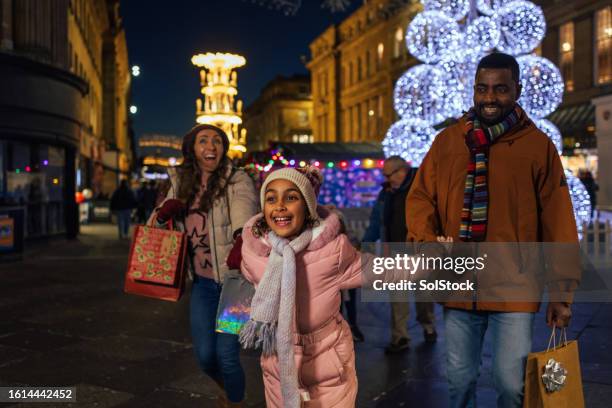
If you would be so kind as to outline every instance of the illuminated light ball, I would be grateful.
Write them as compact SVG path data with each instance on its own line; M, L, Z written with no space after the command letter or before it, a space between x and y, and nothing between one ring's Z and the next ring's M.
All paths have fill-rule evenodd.
M347 168L348 164L346 161L341 161L340 163L340 167L343 168Z
M373 167L374 163L375 162L371 159L366 159L364 162L364 166L365 168L369 168Z
M467 0L422 0L422 5L423 3L425 11L437 11L441 12L457 21L465 17L469 11L470 7L470 2Z
M353 165L355 166L359 166L361 165L361 161L359 160L354 160Z
M385 156L388 157L395 155L399 155L414 167L418 167L429 150L433 141L436 131L427 122L417 119L400 119L391 126L387 132L386 136L382 143Z
M452 106L448 103L448 98L453 96L454 92L449 86L449 78L445 71L436 66L428 65L416 65L404 73L397 81L394 90L394 108L400 117L407 117L421 119L433 124L439 123L449 117L453 116L453 109L448 109Z
M292 166L296 165L295 164L295 159L294 161L293 159L289 161L289 164Z
M508 0L477 0L476 5L477 9L483 14L489 16L495 14L503 5Z
M540 7L528 1L518 0L505 4L499 11L499 21L501 36L497 49L502 52L517 55L530 52L537 47L544 37L546 30L546 23L544 15Z
M527 55L517 58L520 68L520 72L522 87L522 92L519 102L522 108L533 118L542 118L553 112L559 105L562 101L564 88L564 83L559 69L550 61L542 57L531 55Z
M446 54L459 49L461 39L461 35L458 23L456 21L440 12L434 11L426 11L419 14L412 20L408 26L405 39L408 49L412 55L421 60L428 63L435 63Z
M320 167L320 162L318 161L316 161L313 163L315 167ZM304 167L303 165L302 167Z
M557 150L559 154L562 154L563 149L562 136L558 129L553 123L546 119L534 119L533 121L538 128L543 132L551 139Z
M334 167L334 163L332 162L328 162L327 165L328 168L332 168Z
M574 212L579 238L582 239L583 229L583 225L590 222L591 218L591 204L590 197L584 185L580 179L572 174L571 170L566 170L565 172Z
M493 17L481 16L472 21L466 28L464 39L464 52L471 55L472 58L478 60L488 52L494 49L499 43L501 34L498 23Z
M451 93L446 100L446 109L449 115L447 116L457 117L472 107L473 103L473 89L474 81L477 65L477 61L471 59L469 55L457 56L447 56L436 65L446 72L447 76L447 88Z
M304 161L300 161L299 165L301 166L299 167L304 167L306 166L306 162Z

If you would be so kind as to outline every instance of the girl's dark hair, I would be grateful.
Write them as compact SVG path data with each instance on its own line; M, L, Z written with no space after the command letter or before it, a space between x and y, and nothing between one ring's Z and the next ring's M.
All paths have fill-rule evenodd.
M253 225L251 229L253 234L256 238L261 238L265 236L271 229L267 223L265 219L265 215L258 219ZM319 219L314 219L309 215L307 215L303 227L300 232L300 233L309 228L313 228L319 225Z
M178 189L177 198L185 203L189 205L195 200L196 194L200 191L202 174L196 159L194 146L196 141L196 137L199 132L208 129L214 130L221 137L223 145L223 156L220 161L218 166L213 172L208 179L206 189L207 194L203 194L200 201L200 210L206 212L211 209L215 200L223 196L227 187L227 180L225 180L227 167L231 165L231 160L226 156L229 149L229 138L223 130L215 126L207 124L201 124L194 127L184 136L182 144L183 162L178 169Z

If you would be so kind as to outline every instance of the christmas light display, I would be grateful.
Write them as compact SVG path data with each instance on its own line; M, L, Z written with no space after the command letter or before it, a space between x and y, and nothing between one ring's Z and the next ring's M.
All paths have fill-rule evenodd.
M500 43L496 46L500 51L514 55L524 54L530 52L537 47L544 37L546 30L546 23L542 9L538 6L528 1L519 0L505 4L499 11L499 22L501 33Z
M542 131L551 139L560 155L563 149L562 136L560 132L556 126L548 120L544 119L535 119L534 122L537 127Z
M487 53L495 49L515 56L520 64L522 91L519 103L540 129L550 137L560 154L562 150L562 141L560 133L554 125L544 118L555 110L563 99L564 83L558 68L550 61L544 58L529 54L541 43L546 31L546 22L541 8L529 1L519 0L509 2L502 0L422 0L425 10L416 16L408 26L406 33L406 45L411 54L425 63L411 68L397 81L394 94L394 108L402 119L390 126L383 144L385 156L397 154L417 164L424 155L423 149L430 145L435 133L431 133L428 141L426 136L430 128L446 119L459 117L473 105L473 85L478 61ZM577 224L581 225L591 215L585 206L589 198L580 180L573 176L567 178L574 206ZM414 123L418 123L419 131L414 129Z
M486 16L482 16L475 19L470 23L467 26L465 33L465 50L469 56L473 61L477 61L484 55L496 47L500 40L500 30L496 19Z
M382 144L384 153L386 157L397 155L401 156L414 167L418 167L431 146L435 130L425 121L417 119L401 119L395 123L390 127Z
M246 166L246 170L255 174L263 181L267 173L281 167L302 167L309 165L318 167L324 179L319 196L319 203L324 204L333 204L339 208L352 207L368 207L372 206L384 180L382 173L382 168L384 164L384 160L368 158L361 159L325 161L314 159L306 160L286 159L281 148L270 151L271 157L266 164L252 163Z
M426 121L430 123L438 123L454 113L449 105L448 98L456 97L456 95L447 84L449 78L444 71L436 66L428 65L418 65L411 68L399 78L394 89L394 107L399 116L403 117L406 115Z
M470 5L469 0L423 0L422 2L426 11L437 11L441 12L455 20L460 20L466 16L469 11Z
M477 9L483 14L489 16L493 15L497 11L501 8L506 1L504 0L477 0L476 3Z
M246 151L246 128L239 128L242 123L242 101L236 100L237 92L237 74L236 69L246 64L245 58L239 55L224 53L207 53L192 56L191 63L200 68L200 81L202 98L196 99L196 122L202 124L212 124L224 130L230 141L230 148L228 154L231 158L240 158Z
M474 80L477 66L477 62L468 55L454 56L446 57L439 62L437 66L443 69L447 74L446 90L450 94L445 101L449 113L448 117L459 117L473 105Z
M569 189L570 189L575 218L578 231L579 238L582 239L583 225L589 223L591 219L591 204L590 197L584 185L579 178L574 175L570 170L566 170L566 177Z
M545 58L531 55L525 55L517 58L520 67L522 87L522 94L519 103L523 109L527 112L530 117L542 118L553 112L559 105L563 99L564 83L562 77L558 68L551 62Z
M454 19L438 11L426 11L419 14L409 23L405 39L408 49L412 55L427 63L437 63L443 56L459 49L460 40L462 36L459 30L459 26Z

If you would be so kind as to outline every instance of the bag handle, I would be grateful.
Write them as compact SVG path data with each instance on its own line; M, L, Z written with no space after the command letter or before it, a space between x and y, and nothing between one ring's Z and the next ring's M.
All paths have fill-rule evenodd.
M552 350L554 351L557 348L559 348L563 346L567 346L568 343L567 338L566 329L565 327L561 328L560 327L561 333L559 337L559 342L557 345L556 340L556 331L557 327L553 324L552 332L549 341L547 348L547 353L551 348L551 341L553 346Z

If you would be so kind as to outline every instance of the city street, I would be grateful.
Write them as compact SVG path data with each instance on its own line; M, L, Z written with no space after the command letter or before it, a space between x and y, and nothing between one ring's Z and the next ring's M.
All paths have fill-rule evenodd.
M213 407L218 391L216 385L200 373L192 353L188 321L189 295L176 304L123 294L122 287L129 242L116 240L116 226L98 224L82 227L78 241L52 240L30 245L22 261L0 264L3 285L0 290L0 311L5 318L0 322L0 386L77 386L77 407ZM388 342L388 304L360 303L359 320L367 342L356 345L359 385L358 407L445 407L447 398L443 353L445 338L441 322L441 308L437 309L439 340L433 347L425 345L420 328L412 318L411 323L412 347L404 354L385 356L384 347ZM612 357L608 351L612 343L612 304L585 304L575 307L570 337L579 339L586 407L607 407L612 397ZM244 352L243 361L247 374L247 407L265 406L257 354ZM478 394L480 407L496 406L490 371L490 352L485 352ZM543 316L537 316L534 346L537 350L545 349L549 331L543 323ZM46 403L45 407L66 406Z

